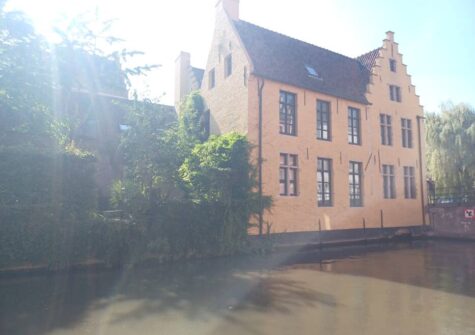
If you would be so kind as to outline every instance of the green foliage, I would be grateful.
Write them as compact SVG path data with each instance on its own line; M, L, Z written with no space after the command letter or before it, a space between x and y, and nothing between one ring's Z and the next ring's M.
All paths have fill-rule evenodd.
M14 265L29 262L33 263L42 262L54 267L61 267L76 260L90 249L89 240L89 223L94 215L96 202L95 198L94 159L90 156L81 156L65 153L61 154L41 153L34 151L10 149L0 151L0 266Z
M203 98L201 96L198 92L192 92L183 102L180 109L179 124L179 137L185 150L188 148L191 150L195 144L202 143L207 140L209 135L208 122L208 113L205 109Z
M46 264L55 268L64 268L75 262L99 259L115 264L134 261L157 255L164 259L229 254L240 251L247 242L247 232L251 216L271 203L258 198L253 190L255 184L253 169L249 162L250 145L244 136L233 134L208 138L208 116L202 97L197 93L191 94L184 103L179 120L174 110L148 102L135 101L129 109L128 129L124 133L120 148L123 155L124 177L114 185L112 201L122 214L119 218L107 218L96 213L95 157L75 146L74 134L87 117L83 113L100 113L100 109L84 111L77 92L125 94L130 75L142 74L154 66L125 67L124 63L138 52L114 48L120 40L106 34L111 22L105 23L96 31L87 20L73 22L68 28L58 31L61 42L52 47L38 36L26 18L19 13L6 13L0 4L0 230L0 267L28 264ZM101 104L90 103L88 109L101 108ZM110 53L104 52L103 45L109 45Z
M176 113L171 109L147 101L143 102L136 102L129 110L127 121L129 128L123 135L120 150L123 154L125 180L119 182L114 186L113 203L132 212L146 212L145 208L151 204L159 203L176 193L176 187L175 178L179 164L177 154L177 149L171 129L176 125Z
M62 137L60 122L54 118L50 105L52 100L51 77L51 69L46 44L35 32L28 20L20 13L7 13L0 10L0 120L0 147L8 146L38 148L55 147Z
M95 158L76 147L72 135L84 116L76 114L79 104L72 92L85 91L92 96L103 91L127 94L125 85L130 75L142 73L152 67L122 68L121 62L135 54L126 50L108 49L113 51L108 55L101 50L104 35L98 35L84 24L78 22L71 24L71 30L60 31L61 43L52 46L36 33L28 20L22 14L4 11L2 1L0 10L0 267L28 264L47 264L52 267L65 267L72 263L92 258L121 259L127 245L124 240L133 238L135 230L125 224L114 225L96 213ZM110 45L116 42L112 37L106 37Z
M255 191L256 183L254 169L250 163L250 153L251 147L246 137L236 133L230 133L219 136L212 136L204 143L196 145L191 154L185 161L180 169L181 178L185 182L187 193L191 200L199 205L198 207L203 209L202 216L196 216L203 218L208 222L216 220L207 233L213 239L213 233L219 232L217 240L212 242L220 247L220 253L232 253L240 249L247 239L247 232L250 225L251 216L258 214L261 206L265 209L271 205L271 200L267 197L260 199Z
M186 183L189 193L194 200L201 201L219 201L225 203L229 203L233 201L243 201L247 199L252 192L253 183L253 179L249 177L252 173L250 163L249 165L250 146L245 136L234 133L230 133L222 136L213 136L206 142L196 145L191 154L180 168L181 177Z
M126 89L125 84L130 88L131 76L147 74L150 70L158 67L158 65L148 65L130 66L126 64L136 56L144 55L142 51L128 50L122 47L123 40L110 34L110 30L116 20L99 20L97 13L85 13L77 16L71 20L63 23L60 28L54 29L61 41L55 47L54 53L61 86L66 88L82 86L88 90L111 91L120 92Z
M98 93L106 93L123 96L127 96L127 89L131 76L144 74L157 66L149 65L130 67L125 64L131 58L142 53L124 49L119 44L121 40L112 36L108 33L113 21L100 22L96 17L80 16L70 22L62 29L55 29L60 40L57 44L51 45L35 32L34 28L22 13L7 12L0 7L0 120L0 147L28 147L40 150L47 149L57 150L66 147L74 147L73 135L84 120L84 113L98 113L98 111L87 111L74 107L78 97L73 92L86 92L91 95Z
M136 244L141 252L174 259L183 257L232 254L242 249L247 243L247 233L251 217L259 211L260 206L267 208L270 204L270 199L260 200L254 191L255 181L254 169L249 163L250 145L245 137L235 133L219 136L213 136L207 140L202 125L204 104L202 99L196 92L186 99L177 127L172 118L158 107L151 105L144 109L138 106L130 112L129 129L124 135L122 147L126 169L125 177L114 185L113 195L114 203L123 210L142 234L141 242Z
M448 188L454 188L460 190L468 190L475 186L475 111L472 107L465 104L454 105L449 104L442 107L441 113L433 114L428 114L426 118L427 156L427 161L428 173L435 180L437 187Z

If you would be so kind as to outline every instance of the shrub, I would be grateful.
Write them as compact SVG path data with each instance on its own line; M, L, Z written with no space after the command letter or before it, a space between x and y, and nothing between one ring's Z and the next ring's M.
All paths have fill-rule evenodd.
M63 267L72 262L81 259L93 249L90 236L96 203L96 195L94 175L94 157L87 155L79 155L67 153L41 153L34 151L9 150L5 149L0 152L0 266L8 266L26 263L47 263L55 267Z

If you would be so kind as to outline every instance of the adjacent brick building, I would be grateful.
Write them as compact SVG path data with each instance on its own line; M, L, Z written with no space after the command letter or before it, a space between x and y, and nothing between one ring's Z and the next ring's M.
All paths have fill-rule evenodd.
M423 148L423 111L392 32L388 32L382 46L360 57L352 58L291 38L244 21L239 18L239 0L220 0L217 5L215 33L201 84L191 81L196 70L190 67L188 53L177 58L177 101L194 87L199 87L209 109L211 132L216 134L234 131L246 134L255 146L254 159L260 170L262 193L274 197L274 206L270 212L264 214L262 221L272 224L273 233L315 231L320 226L324 230L336 230L362 227L364 221L367 228L382 227L415 227L425 223L424 208L425 204Z

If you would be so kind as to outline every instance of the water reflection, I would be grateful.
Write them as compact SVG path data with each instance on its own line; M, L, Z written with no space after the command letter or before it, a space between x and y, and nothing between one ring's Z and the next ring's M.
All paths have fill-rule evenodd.
M446 242L419 242L387 246L372 246L299 254L277 254L272 256L195 262L146 270L129 270L96 274L82 274L17 278L4 278L0 280L0 334L263 334L315 334L319 332L333 334L475 334L475 321L472 314L475 309L475 244Z

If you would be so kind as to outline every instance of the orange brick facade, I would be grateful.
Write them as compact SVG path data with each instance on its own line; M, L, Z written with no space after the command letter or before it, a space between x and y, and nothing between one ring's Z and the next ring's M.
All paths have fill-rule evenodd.
M400 227L417 226L423 223L423 209L421 198L424 191L424 163L419 160L419 136L416 118L424 116L418 98L391 32L387 36L375 57L366 91L367 105L257 76L253 72L253 64L233 25L238 16L236 0L223 0L217 4L216 28L201 88L201 92L210 111L212 133L235 131L246 134L253 145L258 143L259 126L258 122L259 108L258 84L263 82L262 112L263 194L273 196L274 205L270 212L265 213L264 220L272 225L272 233L317 231L320 223L323 230L362 228L364 220L367 228L386 227ZM297 196L280 196L280 153L298 155ZM279 133L279 97L282 90L296 95L296 137ZM317 198L317 158L331 159L332 204L327 207L318 206ZM362 207L350 207L349 180L349 161L361 163L362 171ZM317 140L317 100L330 102L331 134L330 141ZM348 144L348 111L350 107L360 110L360 145ZM383 165L390 165L394 167L395 199L384 199L383 185ZM391 115L392 145L382 145L380 125L381 121L380 114ZM406 199L404 167L414 168L415 198ZM402 146L402 118L411 120L412 141L410 149ZM225 58L232 54L232 75L225 77ZM390 85L398 86L400 101L391 101ZM215 70L215 86L210 89L209 72ZM257 162L257 150L254 150L254 161ZM396 68L390 69L390 59ZM422 126L420 136L424 138Z

